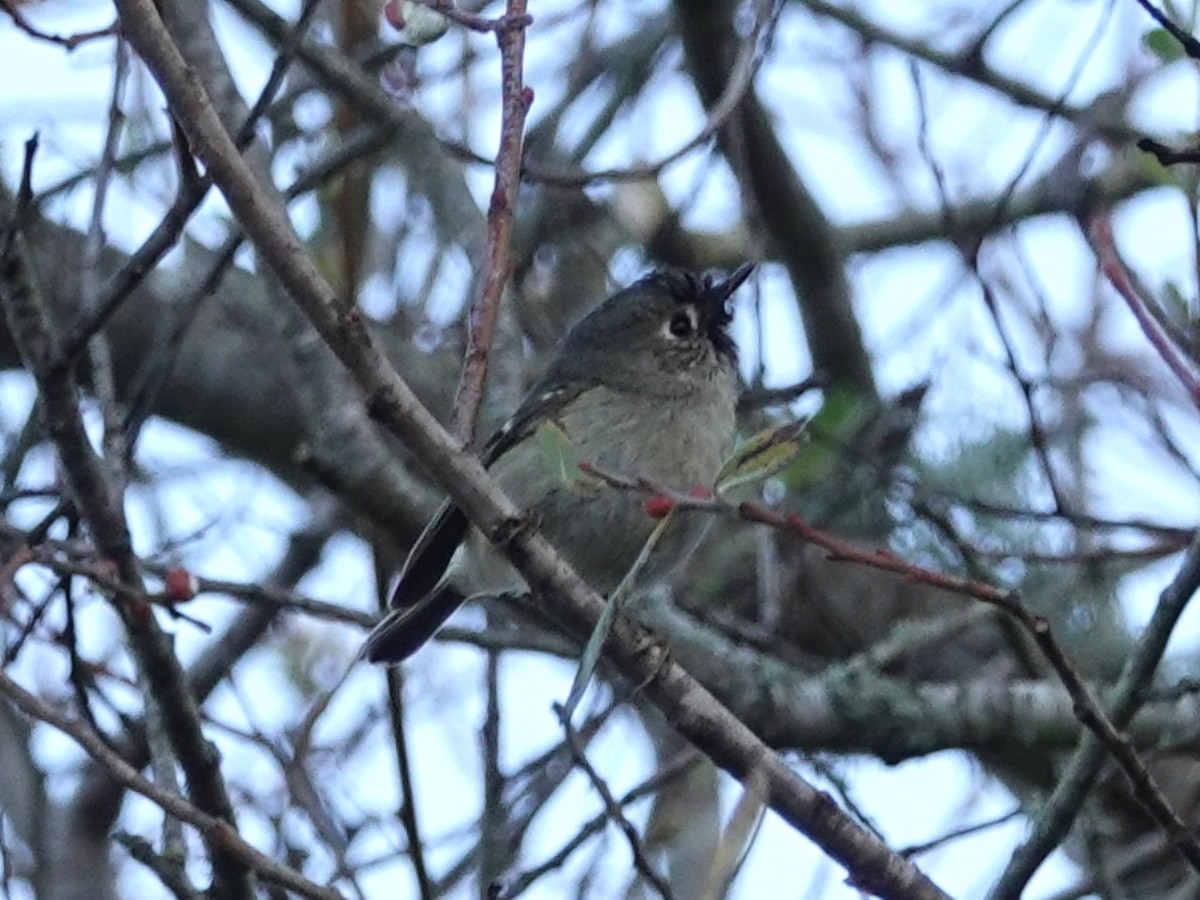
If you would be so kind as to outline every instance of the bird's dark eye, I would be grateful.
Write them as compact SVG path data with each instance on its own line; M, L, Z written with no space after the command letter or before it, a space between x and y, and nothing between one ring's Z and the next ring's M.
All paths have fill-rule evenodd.
M689 336L693 330L693 323L692 319L687 312L682 311L673 315L669 323L669 330L672 335L678 338L683 338Z

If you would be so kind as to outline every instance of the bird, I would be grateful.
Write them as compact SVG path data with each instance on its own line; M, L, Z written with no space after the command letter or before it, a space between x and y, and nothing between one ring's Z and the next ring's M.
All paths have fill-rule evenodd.
M656 270L604 300L569 330L543 376L532 386L512 416L483 446L479 456L497 483L590 585L605 595L612 592L638 556L655 525L636 494L564 472L548 458L544 438L548 426L578 459L603 472L640 477L654 484L681 491L710 486L734 444L738 349L730 333L733 295L754 269L747 263L726 277L671 269ZM423 646L464 602L472 598L526 592L523 578L451 502L444 502L412 548L393 591L388 611L367 637L362 651L370 662L396 664ZM638 577L647 584L662 580L694 550L705 530L701 524L673 522Z

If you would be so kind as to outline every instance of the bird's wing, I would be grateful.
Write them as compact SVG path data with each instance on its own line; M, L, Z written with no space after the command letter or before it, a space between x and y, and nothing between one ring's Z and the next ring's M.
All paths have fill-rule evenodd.
M469 525L468 518L449 500L445 500L428 523L411 550L393 592L390 604L391 608L408 607L418 603L438 586L454 554L466 536ZM568 387L544 380L529 393L514 415L493 434L480 453L481 462L488 467L535 430L541 422L556 418L568 402L585 390L585 385L577 383Z
M392 594L390 604L392 608L410 607L416 604L433 591L441 579L453 555L465 537L468 523L466 517L447 499L441 505L427 524L411 549Z
M426 643L462 604L465 598L453 586L443 585L405 607L394 607L368 635L363 652L370 662L400 663Z

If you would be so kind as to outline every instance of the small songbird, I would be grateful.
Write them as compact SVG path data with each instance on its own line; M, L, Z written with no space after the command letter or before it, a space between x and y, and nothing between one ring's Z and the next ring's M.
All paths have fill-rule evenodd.
M728 331L732 318L730 297L753 270L747 263L725 279L677 272L654 272L607 299L570 330L544 376L533 386L515 413L484 446L480 456L503 491L524 510L579 574L601 593L611 593L632 565L655 526L638 495L564 473L546 453L546 426L582 460L605 472L638 477L678 490L709 486L732 447L735 433L736 347ZM389 612L367 638L364 654L373 662L396 663L421 648L467 598L526 591L525 581L449 501L429 523L412 550L394 592ZM704 532L701 523L672 522L639 578L647 582L658 581L689 555Z

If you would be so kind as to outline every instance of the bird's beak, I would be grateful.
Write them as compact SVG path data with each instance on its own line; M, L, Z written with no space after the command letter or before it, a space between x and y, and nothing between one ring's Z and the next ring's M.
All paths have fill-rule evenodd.
M755 263L745 263L737 269L726 279L716 286L720 295L724 299L728 299L746 280L755 268Z
M728 302L730 297L747 279L755 267L751 262L739 267L727 278L722 281L710 281L706 278L707 288L703 295L705 299L701 307L701 315L710 339L719 352L731 359L736 359L736 346L727 331L733 317L733 313Z

